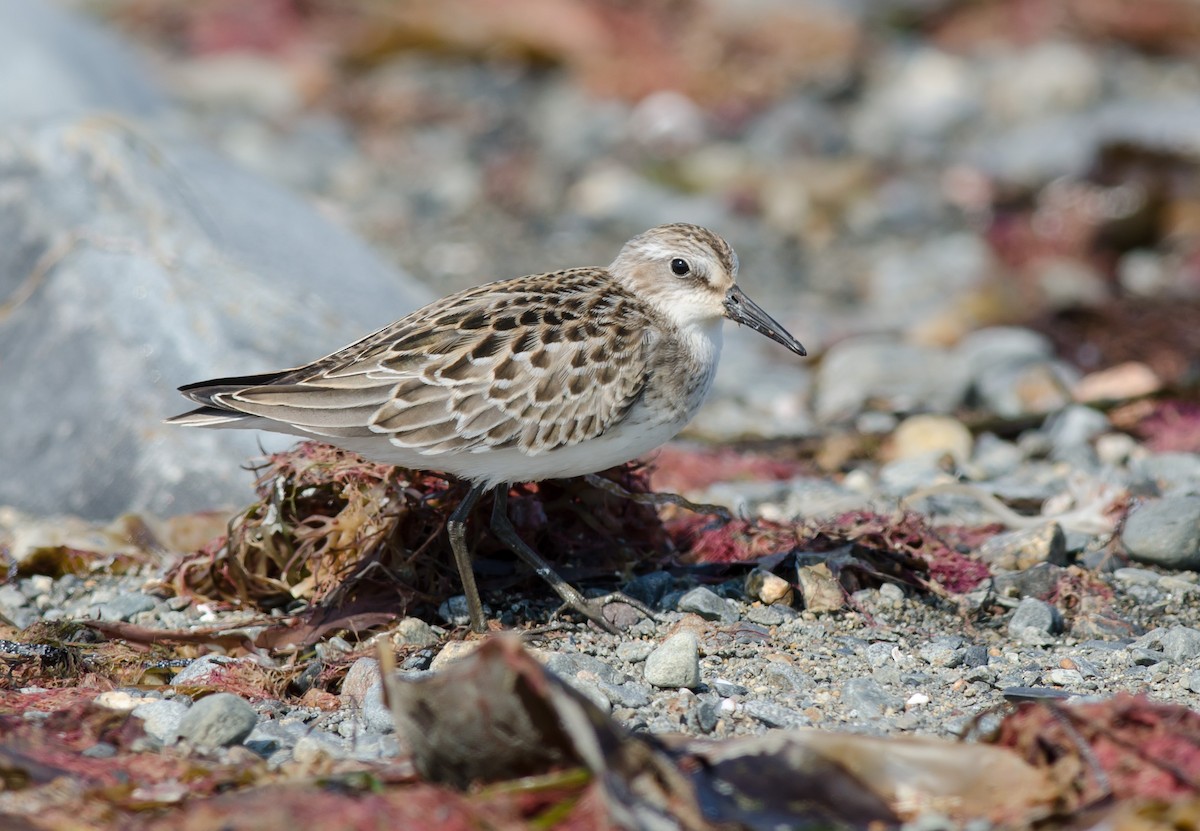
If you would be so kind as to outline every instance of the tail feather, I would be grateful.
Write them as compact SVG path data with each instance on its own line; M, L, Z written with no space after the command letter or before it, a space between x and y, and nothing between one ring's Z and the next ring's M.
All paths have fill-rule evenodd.
M276 383L293 371L285 370L246 376L220 378L188 384L177 388L184 396L198 403L219 409L225 409L214 397L220 394L239 391L246 388Z

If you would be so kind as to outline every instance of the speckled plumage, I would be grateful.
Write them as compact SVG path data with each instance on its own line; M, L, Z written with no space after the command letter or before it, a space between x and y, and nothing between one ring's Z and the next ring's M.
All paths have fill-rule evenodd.
M609 267L573 269L494 282L445 297L340 350L305 366L274 373L201 382L180 389L201 407L169 420L182 425L265 429L321 439L379 461L450 473L486 489L505 483L571 476L602 470L640 456L674 436L695 415L711 385L721 350L721 324L725 317L744 322L802 355L803 347L736 288L737 256L722 238L696 225L677 224L657 227L629 241Z

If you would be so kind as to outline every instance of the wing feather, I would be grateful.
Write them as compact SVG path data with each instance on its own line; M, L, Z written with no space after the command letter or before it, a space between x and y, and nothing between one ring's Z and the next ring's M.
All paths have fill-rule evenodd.
M224 387L212 396L212 406L261 417L331 437L381 435L397 446L431 456L515 446L530 456L595 438L620 420L642 393L648 373L650 313L602 269L577 269L496 283L449 296L333 354L301 368L261 378L265 382L234 389Z

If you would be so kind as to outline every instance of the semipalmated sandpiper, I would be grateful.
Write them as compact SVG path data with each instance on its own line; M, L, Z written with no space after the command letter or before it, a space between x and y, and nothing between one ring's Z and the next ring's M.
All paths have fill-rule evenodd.
M735 285L739 262L732 248L718 235L693 224L659 225L629 241L610 266L577 268L494 282L445 297L340 350L302 367L257 375L209 380L179 388L201 407L168 420L170 424L271 430L328 442L377 461L450 474L473 485L448 520L448 533L464 588L473 629L482 632L485 622L465 540L466 521L475 503L489 489L495 492L492 528L499 539L546 579L567 604L605 626L604 618L515 533L505 510L509 484L598 472L639 457L675 436L696 413L711 386L721 349L724 318L746 325L802 356L805 348Z

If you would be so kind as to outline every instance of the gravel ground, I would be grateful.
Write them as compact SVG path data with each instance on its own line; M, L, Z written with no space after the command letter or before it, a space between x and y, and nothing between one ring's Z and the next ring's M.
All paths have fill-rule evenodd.
M820 612L763 602L742 576L714 586L654 573L621 587L659 612L615 637L575 623L549 622L544 598L485 597L506 625L535 621L528 642L554 671L632 730L724 738L801 725L879 734L962 735L985 727L1006 702L1021 698L1104 697L1128 690L1200 710L1200 455L1157 451L1116 424L1107 404L1143 395L1142 375L1098 378L1059 355L1051 338L1019 325L982 328L961 308L997 266L969 212L948 200L944 152L1014 181L1054 168L1053 147L1039 145L1037 128L1068 115L1102 133L1104 118L1162 82L1185 94L1200 90L1200 75L1190 64L1053 43L1035 57L1061 85L1044 106L1013 89L1029 79L1018 53L972 62L929 49L882 48L852 106L805 94L786 98L741 128L736 144L692 104L660 98L598 106L558 76L414 56L368 75L356 92L377 101L402 88L437 113L390 129L366 130L332 113L301 110L291 77L258 60L222 76L216 60L156 56L186 104L191 128L260 173L306 192L440 292L496 277L609 260L626 236L657 222L701 218L733 237L756 297L822 358L817 366L784 366L758 348L730 350L715 401L692 434L709 438L818 438L828 454L848 435L882 448L822 473L777 482L719 481L686 494L749 515L792 521L868 509L887 514L906 504L943 527L1000 523L1007 533L968 553L988 563L993 577L967 593L938 598L888 584L854 593L848 608ZM337 710L213 695L193 704L186 689L229 660L208 654L181 667L164 690L118 690L157 741L246 746L277 765L317 753L370 760L400 753L367 656L351 665ZM132 573L27 577L0 587L0 612L15 624L88 618L166 629L241 625L255 615L197 606L157 590L159 570L145 566ZM781 197L765 222L750 221L726 200L695 195L733 166L753 180L793 147L823 144L856 159L900 158L891 180L869 187L849 170L823 194L846 224L818 246L813 191L793 206ZM414 649L404 672L434 671L478 643L448 621L404 620L384 636ZM506 209L481 171L510 137L520 136L520 210ZM1106 290L1099 274L1063 268L1040 283L1063 306ZM0 511L0 534L18 562L48 525L63 524ZM1144 248L1124 255L1115 273L1129 285L1149 286L1172 254ZM932 74L942 97L927 104L940 120L919 132L914 115L895 106ZM665 160L694 188L676 191L645 175L645 166ZM356 648L336 637L318 646L318 655L341 659ZM1030 109L999 115L998 102L1015 100ZM813 175L800 165L779 171L782 178ZM800 244L780 228L807 228ZM1088 399L1086 383L1113 383ZM1014 519L996 499L1025 511ZM540 140L543 122L562 129Z

